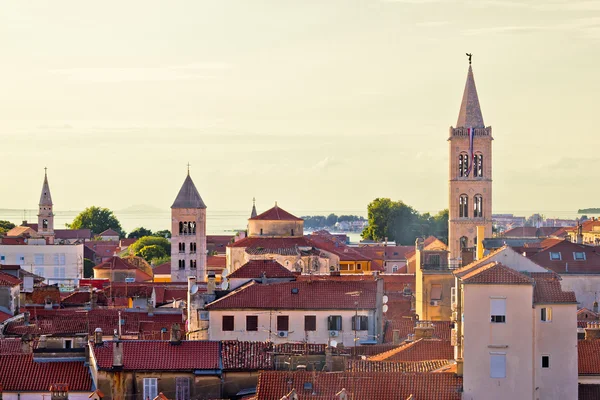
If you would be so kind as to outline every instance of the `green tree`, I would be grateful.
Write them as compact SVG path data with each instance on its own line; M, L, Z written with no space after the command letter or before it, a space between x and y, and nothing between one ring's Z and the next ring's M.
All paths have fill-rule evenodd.
M127 238L134 238L138 239L145 236L151 236L153 235L152 231L143 227L139 227L137 228L136 228L128 234Z
M0 220L0 235L3 235L7 232L15 227L15 224L5 220Z
M75 218L70 224L66 224L69 229L90 229L95 235L99 234L108 229L112 229L117 232L118 232L120 237L124 237L125 233L122 228L120 223L112 211L108 209L95 206L92 206L87 208L75 217Z
M171 234L170 230L161 230L153 233L152 236L167 238L171 238Z
M87 258L84 258L84 263L83 268L84 278L92 278L94 277L93 268L95 265L93 261Z
M152 259L162 258L167 256L165 249L159 245L149 245L145 246L138 251L136 255L137 255L145 259L146 261L151 262Z
M150 261L155 267L165 263L169 263L171 261L171 257L169 256L163 256L165 257L154 258Z
M333 213L332 213L328 215L326 221L327 226L331 227L335 225L337 223L338 219L337 215L336 215Z
M161 247L164 251L164 255L167 255L171 253L171 246L170 242L166 239L161 237L151 236L146 236L139 239L129 247L130 254L137 256L141 256L140 252L143 248L147 246L151 246L155 245Z
M368 205L368 226L363 230L362 235L363 238L369 240L375 240L379 241L384 239L387 236L390 240L394 240L388 236L388 225L391 219L391 215L394 205L390 198L377 198Z

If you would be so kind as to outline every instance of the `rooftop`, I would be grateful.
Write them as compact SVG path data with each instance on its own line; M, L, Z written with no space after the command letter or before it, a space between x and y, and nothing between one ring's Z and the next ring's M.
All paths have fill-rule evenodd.
M295 216L281 208L275 203L275 206L268 210L254 217L251 217L250 220L263 220L276 221L276 220L283 221L281 220L290 221L303 221L302 219Z
M202 209L206 209L206 206L201 197L188 172L188 174L174 202L170 208L183 208Z
M450 344L450 340L430 339L420 339L401 345L396 348L373 356L368 358L369 361L408 361L410 362L436 360L452 360L454 357L454 349Z
M461 278L464 284L479 284L512 285L519 284L532 285L533 281L525 275L498 262L491 262L465 274Z
M227 278L234 279L236 278L249 279L261 278L263 275L267 278L294 278L295 275L275 260L250 260L232 273Z

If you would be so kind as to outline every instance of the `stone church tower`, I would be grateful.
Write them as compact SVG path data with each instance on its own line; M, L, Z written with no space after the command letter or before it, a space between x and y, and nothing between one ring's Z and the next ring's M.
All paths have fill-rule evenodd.
M484 123L478 97L471 65L470 64L456 128L450 126L449 148L449 252L450 262L457 262L461 255L461 249L475 247L477 242L477 226L484 226L485 237L492 237L492 130L490 126L486 127Z
M39 204L38 219L38 227L37 232L46 239L49 244L54 244L54 239L55 235L54 230L54 223L53 204L48 182L46 168L45 170L45 175Z
M206 234L206 206L202 199L191 178L188 169L188 174L171 208L172 217L171 260L171 281L176 282L186 282L190 276L195 277L199 283L206 281L206 263L207 257Z

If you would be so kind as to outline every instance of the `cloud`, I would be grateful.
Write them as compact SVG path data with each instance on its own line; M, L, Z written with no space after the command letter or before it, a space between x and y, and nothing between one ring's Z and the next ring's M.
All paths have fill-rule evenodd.
M230 64L213 62L215 63L198 63L158 67L129 67L71 68L51 70L51 73L63 76L72 81L87 82L100 82L104 83L111 82L162 81L195 80L215 78L215 72L231 68Z

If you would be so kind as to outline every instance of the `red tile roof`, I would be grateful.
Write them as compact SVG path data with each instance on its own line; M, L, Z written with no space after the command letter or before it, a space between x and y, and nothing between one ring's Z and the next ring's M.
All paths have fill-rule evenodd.
M367 360L374 361L414 361L441 360L452 360L454 357L454 349L450 344L450 340L430 339L419 339L396 348L380 354L371 357Z
M597 320L599 316L598 313L595 312L584 307L578 310L577 311L577 319L578 321Z
M564 240L554 240L551 242L543 241L547 244L541 251L528 255L528 258L542 266L555 272L561 274L600 274L600 248L593 246L579 244ZM581 253L585 253L584 260L576 260L574 253ZM551 253L560 253L560 260L551 260Z
M276 220L299 221L303 221L302 219L295 216L281 208L276 205L268 210L256 216L257 217L250 218L250 220L269 220L271 221Z
M90 229L55 229L54 232L55 236L55 240L64 240L66 239L71 240L82 239L89 240L93 237Z
M83 362L65 362L61 361L45 362L35 362L31 354L20 354L18 355L0 355L0 384L4 392L48 392L50 385L60 383L68 385L70 392L90 392L92 389L92 382L88 367L85 366Z
M247 237L236 242L229 244L228 247L239 248L245 248L246 253L253 255L271 254L288 255L297 255L300 248L313 248L313 244L307 238L303 237L274 238L262 237Z
M273 308L286 309L356 309L355 301L358 301L358 309L372 309L376 307L376 285L375 281L367 282L313 281L288 282L260 284L254 281L239 288L227 295L213 302L205 307L210 310L227 309L269 309ZM360 296L355 297L347 294L351 292L361 292ZM297 294L291 291L297 289Z
M105 335L110 335L118 326L118 309L110 309L77 310L73 309L41 310L30 311L30 325L25 325L23 319L9 323L5 330L4 334L11 336L20 336L26 333L37 335L72 336L78 334L92 334L96 328L101 328ZM124 322L121 328L124 336L145 337L159 337L161 328L169 330L173 323L179 323L184 331L182 313L154 313L153 317L144 312L138 312L122 311L121 318ZM154 323L151 332L147 330L149 325L141 325L145 321Z
M578 375L600 375L600 339L596 339L592 340L578 340Z
M172 301L173 299L178 300L187 299L187 284L178 282L159 282L155 283L149 282L121 283L114 282L105 288L104 292L111 300L117 298L130 298L134 297L145 298L150 298L154 289L156 304L163 304ZM205 290L205 284L200 283L200 289Z
M250 260L227 277L231 279L239 278L246 279L261 278L264 273L267 278L295 278L294 274L275 260Z
M169 262L165 262L167 263L164 263L154 267L153 270L154 275L170 275L171 273L171 263Z
M396 362L380 361L358 360L348 360L346 370L360 372L394 372L398 373L415 372L431 372L446 366L450 364L451 360L431 360L411 362Z
M134 340L130 341L122 341L118 344L123 346L123 370L157 371L180 370L220 370L219 342L209 341L182 341L176 345L172 344L168 341L155 341ZM112 370L114 341L106 341L101 345L92 345L91 350L96 359L99 370Z
M123 259L117 256L113 256L106 261L100 264L93 267L94 269L103 270L138 270L142 271L134 265Z
M13 317L13 315L5 313L5 312L0 311L0 324L8 319Z
M388 343L392 342L394 329L398 331L399 339L403 340L407 339L409 334L414 334L415 322L413 318L408 318L404 317L386 322L384 337L384 342ZM432 323L434 328L433 337L438 339L449 340L451 335L452 325L452 321L428 321Z
M70 294L61 300L61 304L68 306L81 306L85 305L90 302L90 294L89 290L83 290L81 291L77 291ZM96 296L96 305L105 306L109 303L108 302L105 293L101 291L97 291L94 295Z
M514 270L498 262L491 262L465 274L461 277L463 284L482 284L509 285L521 284L530 285L534 282L525 275Z
M219 255L215 256L208 256L207 259L207 267L212 268L219 268L223 269L226 268L226 257L223 255Z
M229 341L222 341L222 358L223 370L264 370L271 369L273 366L272 352L273 353L272 343L268 342Z
M261 371L258 382L256 399L261 400L278 400L295 388L300 400L315 399L334 399L336 394L344 388L351 398L363 400L374 400L407 399L411 394L415 400L461 400L462 379L454 374L444 373L437 374L425 373L409 373L359 372L335 372L331 373L299 371L292 372L286 371ZM304 383L312 383L312 389L304 390Z
M578 303L574 291L563 291L561 286L560 279L555 273L530 273L535 282L534 291L534 303L544 304L561 303Z
M215 251L220 254L225 254L227 245L233 241L235 237L234 235L207 235L206 242L207 240L207 251Z
M97 235L100 236L119 236L119 233L110 228Z
M21 280L10 274L3 272L0 271L0 286L9 287L13 287L21 284Z
M320 232L315 232L308 237L313 246L317 248L337 255L341 261L371 261L371 258L367 255L362 253L356 248L351 247L340 241L335 237L327 232L322 231ZM380 264L380 270L383 268Z

